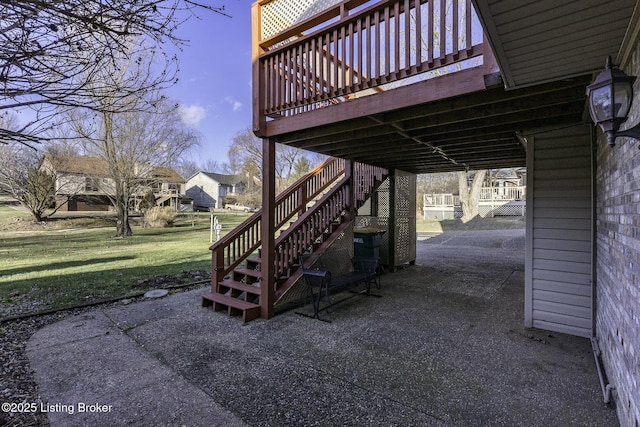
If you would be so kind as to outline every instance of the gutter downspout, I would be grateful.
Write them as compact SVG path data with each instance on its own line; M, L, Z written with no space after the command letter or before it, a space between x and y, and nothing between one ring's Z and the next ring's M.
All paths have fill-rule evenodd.
M597 166L596 162L597 156L597 137L594 126L590 126L590 133L591 155L591 184L592 195L591 199L592 223L592 279L591 283L592 297L592 333L590 338L596 366L605 404L611 403L611 392L616 389L609 383L605 384L602 364L601 359L601 352L595 335L597 311L596 309L597 299L596 285L597 271L597 231L596 227L597 205L597 185L596 181L597 171Z
M593 335L591 339L592 348L597 369L599 379L604 399L604 404L609 404L611 400L611 392L616 389L609 383L605 384L603 372L600 357L601 353L596 339Z

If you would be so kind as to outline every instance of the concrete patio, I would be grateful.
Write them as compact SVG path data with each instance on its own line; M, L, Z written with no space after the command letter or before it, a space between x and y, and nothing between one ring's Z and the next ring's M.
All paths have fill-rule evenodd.
M604 404L589 340L523 327L524 260L524 229L491 231L453 232L418 237L417 264L382 276L381 298L355 297L341 303L325 315L332 323L309 319L288 311L270 320L257 320L243 325L240 320L200 307L201 289L134 304L98 309L43 328L30 339L28 353L52 426L119 425L144 426L243 426L420 426L433 425L576 426L617 426L616 412Z

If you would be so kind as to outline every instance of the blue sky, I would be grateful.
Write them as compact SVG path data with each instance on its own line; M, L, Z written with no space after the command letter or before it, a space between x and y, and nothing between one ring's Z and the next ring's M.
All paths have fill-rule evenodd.
M179 82L168 91L168 95L180 104L183 120L192 125L201 135L201 146L192 150L187 156L201 165L208 159L221 163L227 161L227 152L233 137L239 132L251 127L252 106L251 101L251 0L213 0L212 6L225 6L225 11L231 18L211 12L199 12L201 19L192 18L179 29L178 36L190 42L178 53L180 66Z

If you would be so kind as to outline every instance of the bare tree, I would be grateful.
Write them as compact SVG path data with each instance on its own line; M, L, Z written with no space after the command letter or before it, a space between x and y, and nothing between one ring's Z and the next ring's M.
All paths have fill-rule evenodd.
M45 201L38 198L42 193L37 187L38 183L43 183L45 177L41 177L34 175L37 170L40 158L34 151L26 147L19 145L14 146L10 145L0 146L0 192L9 195L17 200L30 211L33 217L36 221L40 221L49 201L49 204L54 193L50 190L48 196Z
M180 159L174 164L173 168L183 177L187 179L194 175L202 170L196 162L192 160Z
M33 150L23 144L11 144L7 145L0 145L0 193L8 194L22 204L31 214L35 221L44 221L65 205L66 201L56 200L55 194L56 189L69 195L77 191L77 187L73 184L59 180L55 171L65 169L65 157L55 154L59 147L55 146L46 146L46 154Z
M239 132L233 137L231 146L229 147L228 154L230 171L237 174L242 172L243 169L256 171L259 177L261 177L262 171L262 144L261 140L255 136L251 130L246 129Z
M222 172L224 168L224 164L220 162L210 159L209 159L204 162L200 164L200 169L203 171L215 173L220 173Z
M417 179L417 191L419 194L430 193L455 193L459 190L458 181L458 172L443 172L441 173L418 174Z
M187 179L192 176L201 171L205 172L218 173L222 173L225 169L225 164L219 162L214 160L209 159L203 162L199 163L195 161L181 158L174 164L173 168L180 173L181 176Z
M251 130L247 129L236 134L228 152L230 162L228 172L241 175L247 184L247 192L246 197L252 200L244 200L254 205L259 205L261 195L260 191L262 179L262 141L254 135ZM303 168L308 167L309 161L305 162L301 160L311 153L301 149L276 143L276 162L275 166L276 184L276 191L279 192L283 190L292 182L295 175Z
M463 215L461 219L463 223L467 222L478 216L479 212L479 202L481 190L486 176L487 170L480 170L473 173L473 179L470 188L468 182L472 172L459 172L459 194Z
M85 153L103 160L107 168L109 180L101 185L101 191L108 196L117 213L117 237L124 237L133 234L129 222L129 203L134 194L146 192L153 179L155 168L169 166L186 150L197 144L197 135L180 120L176 106L154 90L123 97L120 92L121 88L128 94L127 88L140 87L140 82L149 80L151 58L138 57L133 60L123 56L116 67L104 70L91 76L93 80L87 79L87 88L96 92L85 110L77 109L70 115L74 129L79 137Z
M176 80L177 58L164 53L160 47L167 42L180 46L184 41L177 36L178 26L204 9L224 15L224 7L215 7L192 0L71 0L59 1L37 0L0 0L0 114L27 107L33 110L29 120L18 128L0 127L0 143L16 142L28 145L52 138L44 135L47 130L59 126L60 110L78 107L95 109L106 108L112 112L126 110L131 104L127 102L111 102L107 105L87 102L100 95L95 86L89 86L86 82L97 81L103 70L116 68L124 55L134 60L145 52L154 51L156 63L163 71L146 80L138 80L139 85L119 88L118 95L122 100L173 84ZM133 39L146 41L144 43L132 44Z
M297 166L300 167L299 162L304 156L304 150L294 147L281 144L277 146L276 153L276 170L277 176L281 184L281 189L287 186L292 180L292 175L295 171Z
M292 183L303 176L311 170L312 166L310 161L306 157L302 156L296 160L292 171L289 177Z
M40 221L45 217L44 212L53 206L55 177L38 169L42 159L41 155L23 145L0 145L0 193L7 194L21 203L31 214L34 220ZM0 119L0 126L12 130L17 124L14 116L8 114Z

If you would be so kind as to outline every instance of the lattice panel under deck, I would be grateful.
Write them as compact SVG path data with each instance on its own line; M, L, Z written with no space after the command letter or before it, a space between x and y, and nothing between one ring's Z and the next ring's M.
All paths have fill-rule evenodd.
M396 240L395 261L395 265L400 265L416 260L416 248L415 244L416 238L416 175L400 171L396 171L395 182L395 234Z
M377 217L384 217L388 218L391 212L390 203L390 178L387 178L379 187L377 191L377 205L373 212L373 213L377 213Z
M336 4L340 3L343 0L275 0L261 6L262 40L277 34L289 28L294 24L314 16Z

